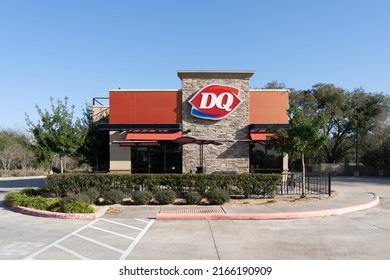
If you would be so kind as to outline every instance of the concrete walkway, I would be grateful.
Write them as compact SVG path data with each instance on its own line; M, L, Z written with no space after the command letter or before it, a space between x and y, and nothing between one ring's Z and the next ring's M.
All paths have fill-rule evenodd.
M374 193L366 192L349 187L337 186L337 195L316 201L306 202L274 203L270 203L262 205L241 205L237 206L231 205L224 205L220 207L222 212L216 211L214 205L209 212L205 208L207 207L202 207L202 211L198 211L199 207L195 207L184 209L186 206L177 206L177 211L172 210L172 206L168 211L163 208L156 215L156 219L161 220L174 220L181 219L204 220L258 220L281 219L291 219L306 218L323 217L343 214L367 209L374 207L380 203L379 196Z

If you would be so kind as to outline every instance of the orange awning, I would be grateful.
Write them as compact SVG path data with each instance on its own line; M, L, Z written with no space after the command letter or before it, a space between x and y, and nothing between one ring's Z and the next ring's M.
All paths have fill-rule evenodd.
M120 146L129 147L143 147L154 146L158 146L160 145L158 141L150 141L144 140L146 141L140 141L137 140L133 141L114 141L111 143L115 144L119 144Z
M126 140L145 140L149 141L168 140L174 140L182 136L182 131L159 130L132 130L128 132L126 136Z
M273 133L272 133L260 131L252 131L251 130L250 135L251 140L256 141L267 141L270 139L268 138L274 135Z

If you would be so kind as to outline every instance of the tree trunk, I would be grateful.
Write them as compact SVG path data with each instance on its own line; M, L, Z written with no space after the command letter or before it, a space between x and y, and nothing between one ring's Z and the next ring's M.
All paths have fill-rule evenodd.
M97 156L95 159L95 171L99 171L100 167L99 169L99 160Z
M305 196L305 186L306 188L305 180L306 176L305 163L305 156L303 152L301 156L302 160L302 192L301 197L304 198Z
M63 158L61 154L60 157L60 172L63 173L64 173L64 171Z

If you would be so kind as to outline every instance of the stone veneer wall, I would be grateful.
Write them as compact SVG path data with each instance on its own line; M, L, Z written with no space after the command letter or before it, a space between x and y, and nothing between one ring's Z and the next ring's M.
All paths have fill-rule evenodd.
M178 75L182 81L182 121L183 131L190 130L192 131L185 135L201 138L213 138L231 140L235 142L227 142L220 146L212 145L204 145L204 165L207 173L229 172L244 173L249 173L249 144L245 142L238 142L236 140L247 139L249 134L249 80L254 72L233 72L229 71L225 72L189 71L178 71ZM234 86L240 89L239 95L242 102L230 115L223 119L218 121L197 118L190 115L191 106L188 102L195 92L210 84L217 84ZM183 146L183 173L195 173L197 165L199 167L199 146L195 144L187 144Z

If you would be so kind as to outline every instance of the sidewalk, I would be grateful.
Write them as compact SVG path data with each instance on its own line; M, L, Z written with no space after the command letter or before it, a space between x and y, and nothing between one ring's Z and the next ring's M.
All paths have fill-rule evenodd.
M162 207L155 217L158 220L178 220L183 219L190 220L258 220L281 219L292 219L305 218L324 217L368 209L374 207L379 204L379 196L374 193L366 192L359 188L355 189L350 187L338 186L335 189L337 195L330 198L312 202L277 204L254 205L242 206L223 205L221 206L200 206L188 207L184 206ZM207 211L207 207L211 210ZM217 211L219 207L221 211Z

